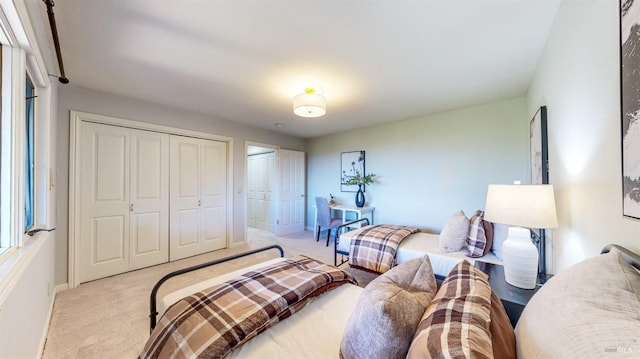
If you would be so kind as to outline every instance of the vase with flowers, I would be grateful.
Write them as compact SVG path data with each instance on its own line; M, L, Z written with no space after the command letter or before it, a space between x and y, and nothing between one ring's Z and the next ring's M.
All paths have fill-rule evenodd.
M359 170L355 170L354 175L347 180L344 184L351 185L358 185L358 190L356 194L355 201L357 207L363 207L365 203L365 199L363 191L363 186L370 185L374 183L374 178L377 174L371 173L364 175L362 175Z

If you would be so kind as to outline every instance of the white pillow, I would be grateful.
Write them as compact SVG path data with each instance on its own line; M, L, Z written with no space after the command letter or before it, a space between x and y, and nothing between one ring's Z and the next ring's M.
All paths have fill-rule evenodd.
M506 239L508 235L508 230L509 226L505 224L493 223L493 237L492 250L498 258L503 259L502 251L503 243Z
M445 224L439 236L439 248L444 252L457 252L464 247L469 231L470 222L462 210L460 210L449 218Z
M622 258L617 250L613 250L609 253L595 256L564 270L553 277L535 294L524 309L515 330L518 358L570 358L637 357L640 344L638 333L640 318L640 275Z

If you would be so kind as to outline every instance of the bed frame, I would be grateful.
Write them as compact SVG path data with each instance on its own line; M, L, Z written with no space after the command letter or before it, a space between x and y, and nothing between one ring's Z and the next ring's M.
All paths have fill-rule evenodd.
M348 261L349 252L339 251L338 249L339 237L343 229L348 228L352 226L355 227L354 224L358 224L360 226L368 226L370 223L368 218L363 218L358 220L353 221L343 224L336 228L335 238L334 243L334 266L340 266ZM340 263L338 263L338 255L341 255L341 259ZM348 258L345 260L345 256Z
M152 290L150 297L150 333L155 327L158 313L157 308L157 293L162 284L173 277L197 270L207 267L219 264L258 253L273 249L277 249L280 253L280 257L284 258L284 251L282 247L278 245L271 245L268 246L231 256L226 257L174 271L161 278L155 285Z
M618 250L622 255L626 262L627 262L635 268L640 270L640 255L637 254L621 246L614 244L609 244L602 249L601 254L604 254L609 252L614 248Z

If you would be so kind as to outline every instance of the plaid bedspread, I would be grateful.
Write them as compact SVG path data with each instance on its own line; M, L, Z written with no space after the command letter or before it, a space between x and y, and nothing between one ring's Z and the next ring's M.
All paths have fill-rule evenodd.
M373 225L375 226L366 227L352 238L350 244L349 265L359 267L379 273L383 273L392 268L395 264L397 248L402 240L409 235L420 231L420 229L415 227L395 225Z
M222 358L236 347L249 340L272 325L290 316L305 306L312 297L348 282L356 283L349 273L310 258L303 256L297 256L255 271L248 272L234 279L186 297L171 306L162 317L147 342L139 358Z

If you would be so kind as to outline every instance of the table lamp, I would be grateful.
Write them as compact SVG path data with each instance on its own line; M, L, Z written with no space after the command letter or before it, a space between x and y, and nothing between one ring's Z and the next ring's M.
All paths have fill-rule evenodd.
M503 244L503 257L505 277L506 282L519 288L530 289L535 288L537 276L538 262L538 250L531 240L531 228L539 229L556 228L557 224L555 201L552 185L489 185L487 195L484 219L491 222L509 225L508 235Z

